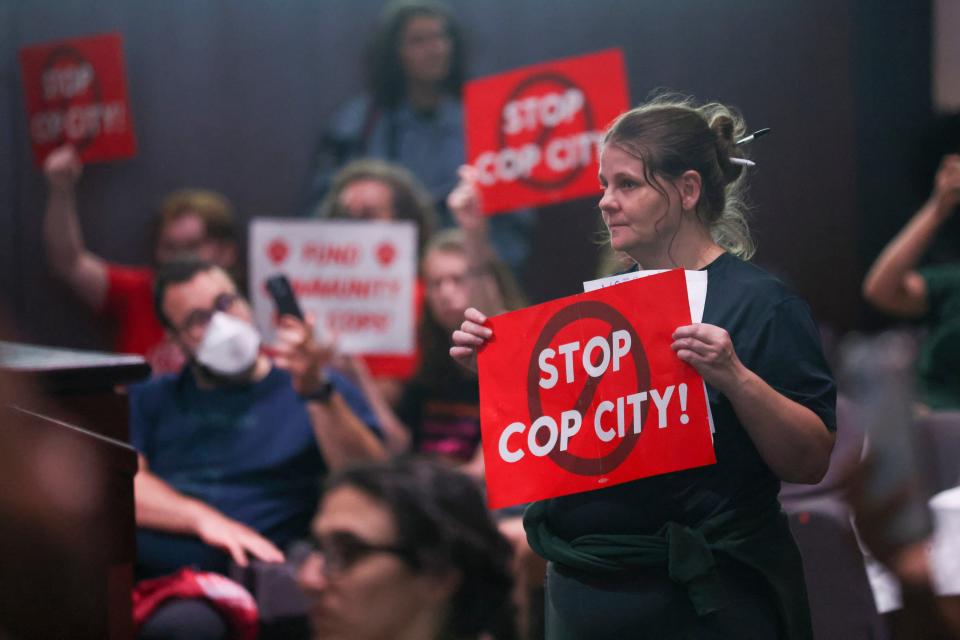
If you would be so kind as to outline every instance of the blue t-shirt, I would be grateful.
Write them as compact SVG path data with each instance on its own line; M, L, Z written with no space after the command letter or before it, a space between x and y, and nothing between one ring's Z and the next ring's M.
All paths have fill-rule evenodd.
M293 389L289 374L275 367L258 383L206 390L198 388L189 366L180 373L157 378L130 388L130 414L131 444L147 458L151 471L183 494L197 498L232 518L250 526L282 548L294 539L306 536L319 496L319 481L326 470L304 402ZM142 578L171 572L192 564L207 570L225 571L227 564L227 554L208 547L195 538L142 529L138 531L138 568Z
M933 409L942 410L960 410L960 368L957 364L960 357L960 264L945 264L928 267L920 270L925 282L928 311L925 318L929 327L929 334L921 346L917 361L917 370L919 381L919 394L922 401Z

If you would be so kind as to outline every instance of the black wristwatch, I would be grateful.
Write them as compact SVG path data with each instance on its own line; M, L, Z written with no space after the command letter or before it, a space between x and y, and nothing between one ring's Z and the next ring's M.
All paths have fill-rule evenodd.
M326 377L315 390L307 394L302 394L301 397L304 401L311 402L318 402L322 404L328 404L335 389L333 382Z

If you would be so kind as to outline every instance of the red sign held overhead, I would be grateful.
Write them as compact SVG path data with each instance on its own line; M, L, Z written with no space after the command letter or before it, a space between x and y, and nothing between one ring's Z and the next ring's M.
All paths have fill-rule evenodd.
M27 47L20 49L20 62L29 122L29 132L37 165L41 164L49 152L63 144L70 143L77 148L84 163L133 157L137 148L129 108L120 34L106 34Z
M528 206L541 205L597 193L598 154L604 131L609 122L630 106L623 57L618 49L535 65L467 83L464 93L468 160L477 170L486 213L497 213Z
M679 360L671 348L675 328L691 323L684 272L676 270L494 317L489 322L495 336L479 353L482 437L489 505L493 508L607 487L644 477L715 463L702 379L693 368Z

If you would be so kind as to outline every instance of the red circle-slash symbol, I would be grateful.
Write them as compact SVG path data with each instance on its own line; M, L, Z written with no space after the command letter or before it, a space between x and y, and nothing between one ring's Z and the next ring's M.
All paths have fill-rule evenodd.
M390 242L384 242L377 247L375 254L378 261L384 267L389 266L394 261L397 252L395 247Z
M272 241L267 247L267 254L270 260L276 265L280 264L286 259L289 254L289 249L285 241L279 238Z
M519 148L526 143L532 142L545 149L550 140L563 135L583 131L592 131L595 127L593 110L589 101L585 101L575 120L552 127L543 126L534 131L508 137L503 128L498 131L498 148L503 149L509 147ZM572 89L581 90L577 83L561 72L548 71L525 78L509 93L500 113L512 102L533 96L541 96L547 93ZM540 190L557 189L572 183L586 170L592 165L582 164L561 173L555 173L541 169L528 176L518 176L518 181L530 188Z
M545 324L534 346L532 354L539 354L564 327L587 318L594 318L607 323L612 331L622 329L630 332L632 348L631 352L638 389L649 388L650 369L645 350L636 330L622 313L607 303L587 300L572 304L557 311ZM601 457L582 457L567 451L554 450L548 455L552 461L570 473L587 476L598 476L610 473L626 460L640 438L640 433L628 433L614 450ZM531 421L544 414L543 405L538 382L540 374L537 356L532 355L528 365L527 382L528 408ZM591 404L597 391L599 378L590 378L579 395L575 407L583 416ZM645 422L648 409L645 405L641 410L640 423ZM546 442L544 438L537 441L541 446Z

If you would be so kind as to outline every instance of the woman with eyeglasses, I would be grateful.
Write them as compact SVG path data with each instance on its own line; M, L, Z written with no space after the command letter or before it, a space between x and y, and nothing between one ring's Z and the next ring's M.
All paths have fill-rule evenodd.
M473 481L461 474L432 461L404 458L382 463L349 468L329 478L321 506L312 524L314 548L299 567L298 580L309 601L313 638L362 640L451 639L477 638L481 633L490 632L500 639L512 635L497 632L498 621L509 618L510 568L511 548L496 528Z

